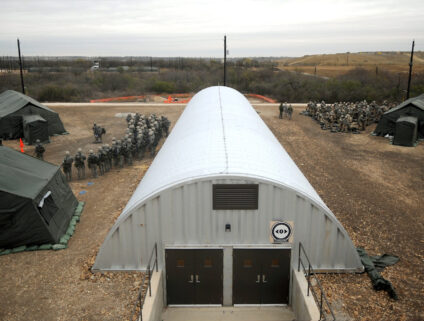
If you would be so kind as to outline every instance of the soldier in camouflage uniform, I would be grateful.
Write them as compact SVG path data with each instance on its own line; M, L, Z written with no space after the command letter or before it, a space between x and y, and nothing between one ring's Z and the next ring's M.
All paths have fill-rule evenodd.
M90 150L89 153L87 163L91 171L92 178L97 178L97 167L99 163L98 157L94 154L93 150Z
M121 140L118 140L116 143L115 151L114 154L117 159L116 167L123 168L124 164L124 152L122 147L122 143Z
M348 115L344 115L342 122L343 126L343 132L347 132L349 131L349 127L350 127Z
M99 133L99 125L98 127L96 123L94 123L92 128L94 137L95 139L95 143L100 143L101 141Z
M292 118L293 108L291 104L289 104L287 108L287 112L289 120L293 119Z
M118 157L118 164L119 168L123 168L124 164L124 157L125 151L122 144L121 140L118 140L116 145L117 149Z
M162 129L164 132L166 138L168 135L169 130L170 126L170 122L167 117L163 116L161 117L162 125Z
M149 146L151 157L154 157L155 153L156 146L155 143L155 135L153 130L151 128L148 133L149 134L148 139Z
M361 131L364 131L365 129L365 118L362 112L360 112L358 116L358 120L357 121L358 125L358 129Z
M98 149L101 150L104 156L104 173L108 172L109 170L108 155L107 151L108 152L106 145L107 144L103 144L101 148Z
M345 130L346 126L345 117L343 114L340 118L339 122L340 124L339 131L341 132L345 132L346 128Z
M129 124L132 119L132 116L129 112L126 117L127 124Z
M121 152L123 156L124 164L127 165L128 165L130 151L130 147L128 143L128 138L124 138L122 141L121 146Z
M144 136L140 128L139 134L138 132L136 143L137 149L137 159L140 160L144 157Z
M160 138L159 131L158 122L156 121L154 121L153 126L153 128L152 128L155 135L154 145L157 146L161 137Z
M111 148L107 143L105 146L105 150L107 158L107 163L106 161L107 166L106 171L110 171L112 169L113 153Z
M132 123L129 127L129 131L128 135L131 136L135 135L134 134L134 131L135 127Z
M162 137L162 133L161 122L157 120L155 120L154 125L155 135L157 136L157 140L159 143L159 141Z
M284 111L283 107L283 103L281 102L279 106L279 119L283 119L283 111Z
M321 128L325 130L327 130L329 127L329 113L325 112L322 117L322 121Z
M36 158L43 160L43 155L45 151L45 149L43 145L41 143L39 139L37 139L36 142L35 150Z
M129 138L127 140L128 144L129 142L129 147L132 158L135 158L136 154L136 139L133 134L130 133Z
M98 159L99 175L102 176L105 172L106 155L105 154L102 147L99 147L98 149L98 153L97 155Z
M149 135L149 131L146 125L143 130L143 141L142 139L143 145L142 144L143 152L143 156L144 158L144 153L148 151L150 144Z
M135 147L132 143L131 139L129 138L128 137L127 144L126 159L126 163L131 166L132 164L133 166L133 155L135 151Z
M137 112L134 117L135 124L136 123L138 123L140 119L141 115Z
M351 131L352 117L349 113L346 116L346 122L347 132L350 132Z
M71 181L72 179L72 167L73 159L70 155L70 151L66 151L64 161L63 159L62 165L63 171L66 177L67 181Z
M112 142L112 148L111 146L113 161L113 165L115 168L119 166L119 158L120 150L117 144L117 141L113 141L115 142Z
M74 165L77 169L78 177L78 179L84 179L85 177L85 163L86 157L82 152L81 148L79 148L76 155L75 154L74 161L75 159Z
M331 112L330 110L328 121L329 119L329 126L331 131L335 130L334 129L335 118L335 114L333 110Z

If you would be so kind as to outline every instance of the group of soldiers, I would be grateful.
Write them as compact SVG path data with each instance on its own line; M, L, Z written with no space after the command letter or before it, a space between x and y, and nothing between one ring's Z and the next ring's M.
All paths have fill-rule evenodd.
M107 172L114 167L123 169L124 165L133 165L133 159L141 160L144 156L146 152L150 152L151 157L155 156L157 146L160 140L164 136L167 138L171 122L164 116L159 117L152 113L149 117L138 113L134 115L128 114L126 118L127 124L126 132L123 138L118 140L113 136L111 145L105 144L98 148L97 154L91 149L87 157L82 153L80 148L73 159L68 150L62 163L62 168L69 182L72 178L72 163L78 169L78 179L85 179L85 162L87 159L87 166L91 172L91 176L94 178Z
M306 109L302 114L309 116L318 121L323 130L330 130L333 132L357 132L365 130L366 126L379 121L382 115L395 105L385 102L381 105L377 105L375 101L369 103L365 100L356 103L346 102L339 102L332 104L326 104L323 100L321 103L309 102Z
M282 103L282 101L279 106L279 118L281 119L285 118L284 117L285 114L287 118L291 120L293 111L293 108L291 104L289 104L286 102Z

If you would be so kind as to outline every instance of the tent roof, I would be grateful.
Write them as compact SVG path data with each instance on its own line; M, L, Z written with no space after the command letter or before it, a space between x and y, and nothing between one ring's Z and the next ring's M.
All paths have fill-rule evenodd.
M32 98L21 93L12 90L8 90L0 94L0 118L8 115L15 112L29 104L31 104L37 107L44 109L53 113L57 113L52 110L38 102Z
M414 97L409 99L405 101L399 105L393 108L386 112L384 113L387 114L388 114L401 109L410 104L424 111L424 94L419 95L421 96Z
M416 124L418 123L418 118L413 116L402 116L398 118L396 122L398 123L399 122L406 122Z
M42 189L50 180L57 171L58 171L59 167L4 146L0 146L0 190L8 193L18 195L22 197L34 199L39 194Z
M23 118L23 122L24 124L33 122L37 121L46 122L46 120L44 118L37 114L33 114L31 115L24 115Z

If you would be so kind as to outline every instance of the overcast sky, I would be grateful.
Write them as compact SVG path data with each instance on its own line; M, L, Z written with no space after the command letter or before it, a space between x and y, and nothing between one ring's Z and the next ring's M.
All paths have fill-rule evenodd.
M20 38L23 55L144 56L167 56L220 57L223 51L223 37L226 33L230 57L251 56L301 56L307 54L368 51L409 51L412 39L416 39L416 50L424 50L424 0L338 0L264 0L260 1L246 0L126 0L117 1L107 0L0 0L0 55L16 55L16 37Z

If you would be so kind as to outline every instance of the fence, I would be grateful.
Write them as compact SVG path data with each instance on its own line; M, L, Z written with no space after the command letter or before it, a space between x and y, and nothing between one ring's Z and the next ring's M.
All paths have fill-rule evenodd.
M154 247L151 254L148 262L147 269L143 276L138 295L136 304L132 315L131 320L135 320L142 321L142 314L145 298L148 292L149 296L153 295L152 294L151 289L151 277L154 271L158 272L157 249L157 243L155 243ZM147 288L145 292L143 291L145 283L147 278ZM151 265L153 257L154 259L153 266ZM137 314L137 309L138 305L140 308Z
M315 300L319 306L320 316L320 320L327 320L327 315L325 312L325 308L324 304L325 304L332 317L332 321L336 321L336 318L332 309L326 297L320 282L315 273L308 258L305 250L301 242L299 242L298 271L300 271L300 266L302 266L305 275L307 279L308 286L307 291L307 296L309 296L311 292ZM316 289L311 284L311 277L315 281L320 293L316 294ZM307 269L302 259L302 253L305 258L307 262Z
M277 101L273 99L262 95L256 94L246 94L246 96L256 98L261 99L269 103L277 103Z
M132 96L118 97L106 98L100 99L96 99L90 100L90 103L108 102L127 101L135 101L139 99L144 99L147 97L143 95L139 96Z

